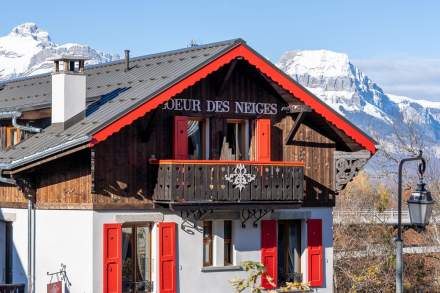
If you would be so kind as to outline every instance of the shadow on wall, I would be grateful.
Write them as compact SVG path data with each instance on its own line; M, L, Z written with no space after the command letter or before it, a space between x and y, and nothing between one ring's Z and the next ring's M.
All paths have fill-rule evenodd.
M28 250L21 251L21 256L17 249L16 241L19 241L18 235L20 235L17 229L17 223L13 220L14 216L13 214L6 213L0 210L0 289L2 284L25 284L27 287L27 281L26 272L21 257L26 256ZM22 247L27 248L26 244ZM24 237L22 241L26 240Z

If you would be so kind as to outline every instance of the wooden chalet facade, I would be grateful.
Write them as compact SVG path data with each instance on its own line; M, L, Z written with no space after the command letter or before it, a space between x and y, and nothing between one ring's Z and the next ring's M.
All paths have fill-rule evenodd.
M56 272L63 263L70 281L70 292L231 292L230 279L244 274L239 266L243 260L261 261L277 285L293 280L303 280L321 292L332 292L332 210L338 193L376 151L374 141L255 52L241 40L233 40L83 68L84 60L70 56L55 60L54 74L8 82L0 87L0 107L2 150L0 155L0 248L5 247L5 255L0 254L0 283L25 283L36 292L42 292L50 281L45 272ZM58 86L68 88L69 82L77 82L71 93L63 94L64 105L81 98L77 91L86 93L83 98L84 109L72 113L71 108L58 109ZM14 127L8 115L12 111L18 112ZM33 237L27 237L28 212ZM62 121L54 121L56 116L72 116ZM273 286L263 277L263 287ZM30 130L19 126L42 128ZM34 96L26 97L30 89Z

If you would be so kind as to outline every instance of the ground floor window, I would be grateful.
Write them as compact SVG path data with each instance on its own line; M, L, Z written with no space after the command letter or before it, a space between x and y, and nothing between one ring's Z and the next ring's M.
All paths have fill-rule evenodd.
M228 220L224 221L224 264L225 266L229 265L233 265L233 254L232 233L232 221Z
M233 220L217 220L213 221L203 221L203 267L218 266L229 266L234 265L234 257L233 234Z
M149 223L124 224L122 228L122 290L124 293L139 292L152 292L151 271L151 231L152 225Z
M282 285L286 282L302 281L301 266L301 221L297 220L284 220L278 222L278 284Z
M212 221L204 221L203 224L203 266L212 266L213 264L213 242L212 225Z
M0 221L0 283L7 284L12 283L12 227L12 222Z

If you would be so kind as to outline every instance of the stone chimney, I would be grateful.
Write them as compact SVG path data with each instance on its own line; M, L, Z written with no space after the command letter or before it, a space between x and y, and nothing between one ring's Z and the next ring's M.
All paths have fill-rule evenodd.
M78 56L64 56L52 59L54 63L54 70L52 76L52 115L52 124L63 124L65 129L85 117L86 103L86 76L84 73L84 65L86 58Z

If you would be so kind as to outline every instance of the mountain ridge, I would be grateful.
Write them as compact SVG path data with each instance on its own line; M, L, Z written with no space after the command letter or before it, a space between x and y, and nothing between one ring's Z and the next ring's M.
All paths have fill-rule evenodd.
M372 136L386 147L392 148L392 143L396 138L396 133L405 133L409 127L414 129L436 153L440 159L440 102L413 99L408 97L387 93L356 66L352 64L347 54L335 52L328 50L296 50L285 52L280 58L276 65L294 79L342 115ZM56 44L51 38L48 32L41 29L34 23L23 23L13 28L6 36L0 37L0 81L50 72L53 64L48 59L64 54L88 56L90 60L86 64L95 64L104 63L120 59L119 55L114 55L101 52L89 46L75 43Z
M408 136L408 129L412 128L427 144L432 146L436 156L440 158L440 102L413 99L409 97L395 95L387 93L356 66L352 64L346 54L325 50L297 50L285 52L278 61L277 66L302 85L341 114L368 133L372 134L375 139L383 143L383 148L391 147L391 142L395 141L398 136Z

